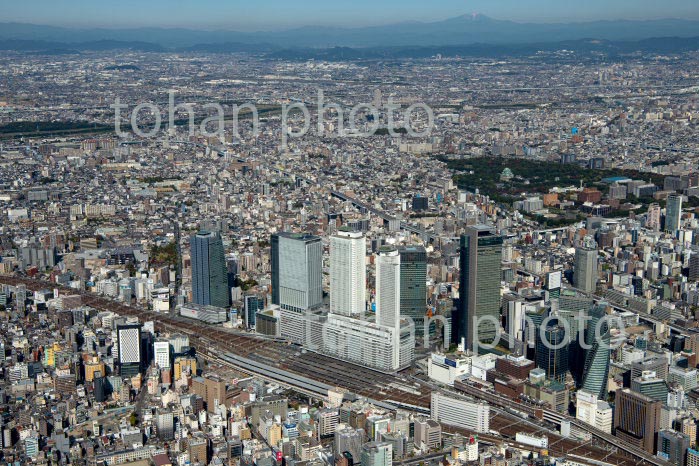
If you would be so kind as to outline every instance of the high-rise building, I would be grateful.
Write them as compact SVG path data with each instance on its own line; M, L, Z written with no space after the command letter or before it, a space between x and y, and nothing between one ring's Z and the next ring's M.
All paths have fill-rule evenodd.
M460 249L460 303L457 321L457 342L464 345L464 349L475 349L474 345L479 342L488 343L495 339L500 318L501 297L500 292L501 262L503 238L497 235L491 227L484 225L477 225L467 229L465 234L461 236Z
M142 367L141 328L141 324L126 324L117 326L117 338L118 360L121 376L132 376L137 374L141 371Z
M615 435L620 438L651 454L655 454L655 443L660 421L660 415L662 403L626 388L617 390L615 399L614 422Z
M589 314L591 318L588 322L588 327L585 333L586 347L586 351L583 372L582 388L588 392L596 394L598 398L604 400L607 396L607 392L610 358L610 352L611 336L607 318L606 317L606 303L601 303L592 307Z
M545 329L541 330L537 327L536 336L536 360L537 366L546 372L546 378L557 382L564 383L569 369L568 334L566 328L558 323L557 319L551 319Z
M389 246L383 246L379 251L376 261L376 321L378 325L394 328L398 328L400 320L401 268L400 256L398 250Z
M575 287L585 292L591 293L595 291L597 284L598 253L596 244L592 238L588 236L585 239L583 246L576 249L575 253L574 272L573 276Z
M682 203L682 195L674 193L667 196L666 206L665 225L664 230L672 233L676 232L681 227Z
M423 246L403 246L398 249L400 257L400 316L414 319L416 335L422 335L426 311L426 292L427 270L427 254Z
M348 451L356 462L361 458L361 448L364 441L365 431L361 428L357 429L347 426L343 426L335 430L334 437L334 452L336 456L339 456Z
M348 316L356 316L364 313L366 306L366 239L362 232L341 228L338 233L330 238L330 312Z
M688 435L674 430L661 430L658 434L658 456L659 456L672 464L679 466L684 466L686 461L687 451L690 447L690 439Z
M157 435L159 439L165 441L170 440L174 438L174 419L173 412L168 409L158 409L156 419L156 423Z
M689 268L688 279L691 281L699 281L699 253L693 252L689 259Z
M159 340L154 343L154 356L155 362L158 368L163 369L169 369L171 366L170 342L166 340Z
M271 241L272 295L272 304L278 305L283 309L302 311L319 307L322 303L322 245L320 237L307 234L284 233L272 234Z
M699 466L699 451L691 448L687 451L686 466Z
M222 240L218 233L202 230L190 238L191 253L193 302L202 305L208 305L226 308L230 303L230 291L228 287L228 276Z
M387 442L370 442L362 445L361 462L362 466L391 466L393 461L392 444Z

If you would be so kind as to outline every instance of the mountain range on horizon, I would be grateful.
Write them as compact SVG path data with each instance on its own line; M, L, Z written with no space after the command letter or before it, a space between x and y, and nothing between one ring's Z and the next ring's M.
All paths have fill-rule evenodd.
M87 29L17 23L0 23L0 37L5 49L13 47L7 45L32 43L50 48L70 48L72 44L99 43L134 43L153 50L175 50L220 47L224 44L240 44L253 49L266 50L347 47L354 48L459 46L473 44L511 45L560 42L587 39L615 41L637 41L658 37L676 37L683 38L699 36L699 21L682 19L634 20L613 20L567 23L523 23L469 14L434 22L404 22L379 26L348 28L320 26L306 26L287 30L250 32L151 27L139 28L101 28Z

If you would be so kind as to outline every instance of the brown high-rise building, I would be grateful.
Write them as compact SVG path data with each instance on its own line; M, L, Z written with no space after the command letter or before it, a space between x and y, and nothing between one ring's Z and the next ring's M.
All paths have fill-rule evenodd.
M195 377L192 381L192 393L202 397L206 405L207 411L214 413L217 399L220 405L225 404L226 400L226 385L224 381L215 376L209 376L205 377Z
M656 436L659 429L661 403L641 394L628 389L619 389L616 393L614 416L615 435L621 439L626 441L651 454L655 453L655 446Z

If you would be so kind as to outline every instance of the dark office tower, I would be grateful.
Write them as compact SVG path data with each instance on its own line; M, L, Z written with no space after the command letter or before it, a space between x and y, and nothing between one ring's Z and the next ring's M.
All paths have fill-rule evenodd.
M415 331L416 335L423 335L424 319L426 312L426 287L427 265L427 255L424 246L406 246L399 248L400 262L400 315L412 318L415 323Z
M537 327L536 357L537 367L545 370L547 379L557 382L564 383L569 369L569 358L568 349L569 337L564 326L559 324L556 319L551 319L548 323L547 327L542 331Z
M465 234L461 236L460 249L460 303L457 322L457 343L463 343L465 349L472 349L477 341L485 343L492 342L496 335L496 326L495 322L500 320L500 292L501 262L503 238L496 235L491 227L484 225L477 225L468 228ZM475 328L476 319L480 319L478 328ZM490 317L485 320L486 315Z
M638 276L634 276L631 281L632 281L633 290L635 296L642 296L643 294L643 278Z
M118 362L121 376L133 376L139 373L142 369L141 326L140 324L117 325L117 338Z
M264 300L260 297L256 295L247 295L244 299L244 316L245 324L247 328L251 329L256 327L256 317L257 312L264 309Z
M271 235L272 298L272 304L278 305L283 309L299 311L317 308L322 304L322 243L320 237L307 234L285 233Z
M585 391L595 394L601 400L606 400L608 392L607 385L609 372L611 335L606 315L606 303L601 303L590 309L589 315L591 318L588 322L588 327L585 333L585 339L586 345L584 366L582 387Z
M694 252L691 256L689 260L689 272L688 277L690 281L699 281L699 253Z
M191 237L190 242L191 250L192 280L193 302L202 305L209 305L226 308L230 305L230 291L228 287L228 271L226 265L222 240L219 234L203 230Z
M93 385L94 389L93 393L96 401L100 403L106 401L108 392L108 383L107 378L102 375L100 371L96 371L94 375Z
M658 435L658 456L677 466L684 466L686 461L687 451L690 446L690 437L686 434L673 430L661 430Z
M651 454L655 454L655 442L660 420L662 402L654 400L648 397L625 388L617 390L615 399L614 420L615 435L620 438Z

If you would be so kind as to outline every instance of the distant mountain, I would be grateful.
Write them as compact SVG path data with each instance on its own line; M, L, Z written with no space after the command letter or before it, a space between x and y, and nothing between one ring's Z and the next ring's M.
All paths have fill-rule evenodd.
M273 51L267 54L267 58L290 60L318 60L325 61L427 58L439 55L446 57L524 57L536 55L544 60L547 56L559 60L568 55L558 53L564 51L575 54L568 58L578 61L582 57L592 57L597 59L622 58L636 53L651 54L672 54L699 50L699 37L680 38L676 37L663 37L661 38L651 38L638 41L614 41L591 39L574 40L525 44L479 44L436 46L365 47L361 48L335 47L322 49L314 48L291 48Z
M427 46L449 46L475 44L528 44L557 42L590 38L613 41L635 41L655 37L694 37L699 30L699 21L675 19L641 21L617 20L574 23L522 23L495 19L480 15L466 15L435 22L406 22L381 26L346 28L309 26L282 31L256 32L218 31L205 31L182 28L84 29L76 29L18 23L0 23L0 41L41 41L66 45L98 43L102 41L114 41L147 48L145 44L153 44L164 49L213 48L230 51L267 50L285 48L382 47Z

